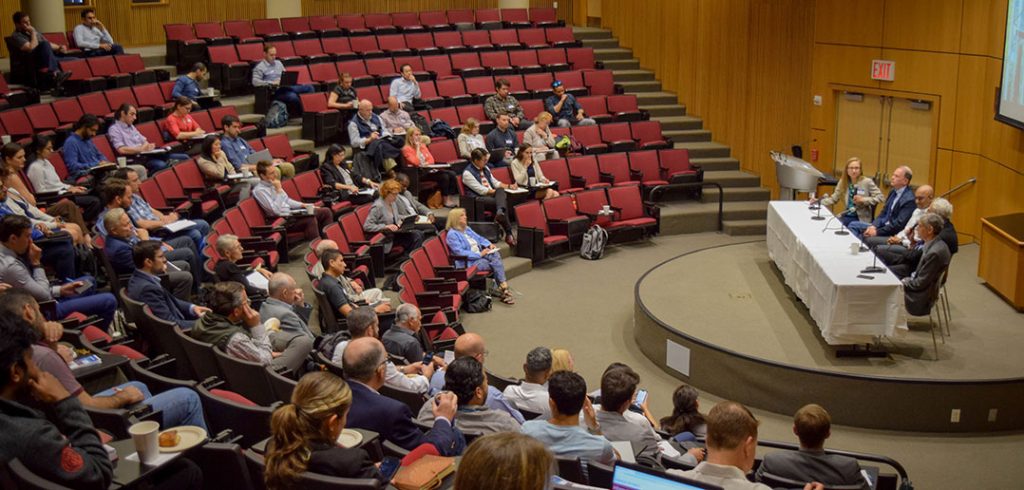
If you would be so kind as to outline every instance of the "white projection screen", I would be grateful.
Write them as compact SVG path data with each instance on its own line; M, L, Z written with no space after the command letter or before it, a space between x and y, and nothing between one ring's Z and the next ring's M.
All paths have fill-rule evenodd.
M1024 129L1024 0L1009 0L1008 5L1001 85L996 119L1020 128Z

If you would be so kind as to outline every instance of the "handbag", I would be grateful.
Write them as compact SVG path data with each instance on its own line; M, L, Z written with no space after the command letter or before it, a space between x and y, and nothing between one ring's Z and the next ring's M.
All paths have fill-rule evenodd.
M455 471L455 458L430 455L425 455L409 465L401 467L394 477L391 483L400 490L428 490L440 487L444 479Z

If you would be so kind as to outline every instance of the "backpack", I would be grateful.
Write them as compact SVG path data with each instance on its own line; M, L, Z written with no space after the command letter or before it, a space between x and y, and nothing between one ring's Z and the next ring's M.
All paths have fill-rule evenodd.
M429 137L433 137L434 135L430 125L425 117L418 113L410 113L410 117L412 121L420 130L423 135Z
M448 123L444 121L439 119L435 119L431 125L431 131L434 136L441 136L450 139L455 139L457 136L455 132Z
M608 232L600 226L595 224L583 235L582 243L580 247L580 256L585 259L590 260L597 260L601 258L608 240Z
M492 299L479 289L468 289L464 295L463 298L462 308L468 313L478 313L490 311L492 306Z
M344 330L323 335L315 340L315 349L329 359L331 359L338 344L349 339L350 335L348 331Z
M287 125L289 118L288 110L286 104L280 101L273 101L269 108L264 121L266 128L279 128Z

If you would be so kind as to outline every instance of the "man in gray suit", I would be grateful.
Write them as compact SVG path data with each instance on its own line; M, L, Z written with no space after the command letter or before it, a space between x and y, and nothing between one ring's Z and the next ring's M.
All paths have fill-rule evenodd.
M827 485L852 485L861 484L864 490L871 488L861 473L859 465L856 459L844 456L826 454L824 450L824 442L830 435L830 415L824 408L816 404L807 404L795 413L793 430L800 442L800 451L778 451L765 455L756 475L757 481L764 481L766 473L774 476L802 482L821 482Z
M948 266L951 258L950 250L943 240L936 239L944 227L943 220L939 215L932 213L927 213L919 218L916 232L920 240L924 241L921 258L915 271L910 277L902 279L905 295L905 305L908 313L917 316L925 316L929 314L932 300L935 295L935 289L940 286L941 276Z
M280 320L280 330L284 333L298 335L303 335L311 339L315 337L308 325L308 319L311 312L311 307L305 303L302 289L298 287L294 279L286 273L279 272L271 275L268 284L268 299L263 302L260 309L260 316L264 319L275 318Z

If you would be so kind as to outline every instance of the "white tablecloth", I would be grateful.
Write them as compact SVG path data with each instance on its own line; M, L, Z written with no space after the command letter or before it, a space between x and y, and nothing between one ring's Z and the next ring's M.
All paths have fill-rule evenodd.
M874 280L858 278L861 270L872 264L874 256L871 252L851 254L851 244L860 242L852 235L837 235L833 232L842 227L837 219L819 221L810 219L817 213L810 210L804 201L774 201L769 204L767 223L767 246L769 255L783 274L786 283L806 305L826 342L833 345L863 342L873 336L891 336L896 328L906 329L906 317L903 289L899 279L887 270L880 274L869 274ZM821 209L821 215L832 219L832 214L826 209Z

